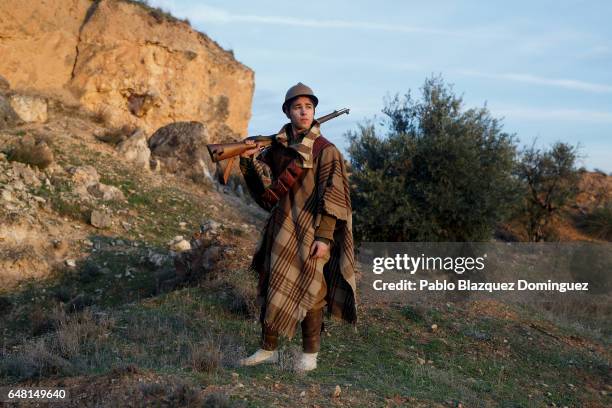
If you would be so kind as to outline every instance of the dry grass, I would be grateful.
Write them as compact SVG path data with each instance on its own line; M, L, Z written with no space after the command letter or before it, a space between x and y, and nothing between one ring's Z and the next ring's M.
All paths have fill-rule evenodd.
M216 371L220 368L223 355L223 353L219 345L212 342L204 342L206 343L190 344L189 360L191 368L196 371L200 372L211 373Z
M95 319L91 311L88 309L79 314L67 315L60 308L56 312L57 326L58 328L55 334L55 340L54 347L63 357L70 358L76 356L80 353L82 347L88 339L99 343L105 341L116 322L111 318L107 318L104 314Z
M91 114L91 120L96 123L106 127L108 127L110 122L110 113L108 109L106 107L100 106Z
M38 323L34 322L35 335L39 335L39 337L25 342L16 350L10 353L6 351L0 353L0 375L23 380L59 375L73 375L79 373L81 370L75 357L82 355L84 347L90 342L95 343L98 347L105 342L115 323L112 318L108 318L104 315L94 316L90 310L75 314L69 315L64 312L63 308L56 307L49 314L39 310L34 312L29 316Z
M19 352L15 353L0 353L0 374L4 377L11 377L23 381L23 380L47 377L57 375L71 375L75 374L75 368L69 361L58 355L49 347L45 339L41 338L24 343Z

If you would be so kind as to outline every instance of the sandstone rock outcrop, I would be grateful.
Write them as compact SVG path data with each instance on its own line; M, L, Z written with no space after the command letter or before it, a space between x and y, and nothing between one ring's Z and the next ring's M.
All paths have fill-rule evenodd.
M109 125L116 126L131 124L142 128L149 134L162 126L175 121L199 121L205 123L215 140L217 134L245 136L250 115L254 81L253 71L235 60L232 53L224 50L208 37L194 30L185 22L168 18L162 19L145 6L122 0L34 0L26 2L15 0L3 0L0 4L0 75L5 77L15 91L29 90L76 100L92 112L105 111L109 118Z
M47 121L48 117L47 101L43 98L34 96L24 95L12 95L9 100L11 106L23 122L36 122L43 123Z

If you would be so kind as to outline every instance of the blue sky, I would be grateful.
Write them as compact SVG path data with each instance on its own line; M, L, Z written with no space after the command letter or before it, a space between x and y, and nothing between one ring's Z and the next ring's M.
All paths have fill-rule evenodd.
M323 125L323 134L344 150L348 144L343 133L356 127L357 123L380 113L385 95L403 94L410 89L416 94L428 76L440 74L464 99L465 107L479 107L485 103L495 117L503 118L504 131L516 134L522 144L530 145L536 138L538 147L546 147L558 140L581 146L583 158L578 164L612 173L612 1L431 1L427 2L405 1L230 1L150 0L149 4L163 9L180 18L188 18L194 27L208 35L226 49L232 49L237 59L255 71L255 91L249 134L268 134L277 131L286 120L280 109L286 89L300 80L312 87L320 100L317 115L348 106L352 113Z

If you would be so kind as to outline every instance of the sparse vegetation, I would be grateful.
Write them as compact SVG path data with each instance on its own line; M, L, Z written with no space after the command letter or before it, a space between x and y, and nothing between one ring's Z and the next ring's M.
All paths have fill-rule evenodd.
M166 22L173 23L182 23L191 26L189 19L180 19L174 16L170 13L160 8L151 6L147 0L120 0L127 3L135 4L145 9L156 21L159 24Z

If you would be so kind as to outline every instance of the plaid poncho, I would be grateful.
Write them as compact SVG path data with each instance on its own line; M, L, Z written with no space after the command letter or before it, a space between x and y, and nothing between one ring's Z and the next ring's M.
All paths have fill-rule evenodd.
M352 231L352 216L348 181L342 155L334 145L326 146L317 158L312 156L312 148L315 139L320 136L319 124L315 122L313 126L300 143L288 145L287 130L290 124L284 126L276 137L279 143L270 148L283 150L285 156L298 157L298 164L305 169L304 177L273 207L257 247L251 268L259 274L258 301L264 305L261 321L280 334L292 338L298 324L312 307L322 284L322 279L326 279L327 289L327 312L350 323L356 323L356 286L354 270L354 253ZM310 258L309 251L314 240L314 234L324 212L337 218L337 222L329 260L323 268L324 260ZM241 160L241 168L250 191L257 201L269 181L264 175L267 154L257 160ZM278 175L279 170L273 162L268 161L272 176Z

